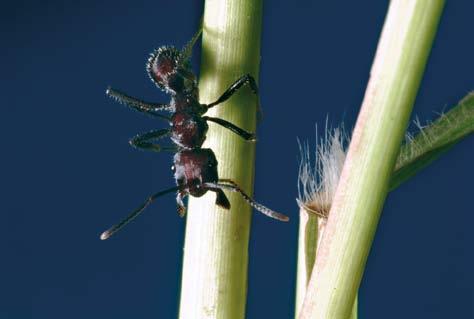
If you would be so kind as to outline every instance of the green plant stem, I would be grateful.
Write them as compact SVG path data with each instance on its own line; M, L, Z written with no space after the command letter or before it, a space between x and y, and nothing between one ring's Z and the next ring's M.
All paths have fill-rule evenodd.
M298 255L297 266L296 298L295 305L295 318L298 318L302 306L316 258L317 249L318 243L320 243L326 224L325 219L319 217L312 213L307 212L304 208L300 208L299 217ZM358 319L358 299L356 295L351 315L348 319Z
M345 319L350 316L375 231L399 150L401 141L404 134L444 4L443 0L391 0L389 9L371 72L371 76L355 129L324 233L318 247L317 256L299 318L318 318Z
M457 105L421 130L413 137L408 140L401 148L394 171L390 180L389 189L393 190L412 177L460 141L474 133L474 93L468 93ZM325 227L325 221L314 214L302 208L299 214L299 228L297 274L295 317L301 308L316 257L317 245L320 241ZM351 318L357 318L357 302L356 300Z
M215 193L209 193L200 198L190 198L186 229L179 317L185 319L200 318L244 318L245 313L247 282L248 245L251 219L251 207L237 195L227 192L232 207L230 211L219 208L215 205ZM202 60L200 82L200 103L214 102L238 77L248 73L258 79L262 9L262 0L206 0L203 23ZM233 179L250 195L253 190L255 143L245 142L238 135L211 123L204 147L212 148L217 157L220 177ZM257 98L248 88L244 88L226 102L211 109L207 114L227 120L249 131L255 131Z
M306 212L307 211L300 207L299 220L298 249L296 293L295 310L295 317L297 317L301 309L309 280L315 261L318 242L322 233L319 226L324 220L316 216L315 214Z

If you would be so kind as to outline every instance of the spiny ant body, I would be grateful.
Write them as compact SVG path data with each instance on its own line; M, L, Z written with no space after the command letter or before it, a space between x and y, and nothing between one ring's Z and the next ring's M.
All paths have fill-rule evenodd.
M255 141L255 135L240 128L225 120L203 115L208 109L227 100L245 84L249 85L254 94L258 93L257 86L253 77L247 74L238 79L215 102L208 104L199 104L199 93L196 78L191 68L190 58L193 45L201 33L198 31L191 41L180 51L170 46L161 47L151 54L146 67L147 72L151 80L161 89L171 95L170 103L166 104L145 102L108 87L106 94L119 102L127 105L140 112L169 121L171 128L154 130L135 137L130 140L130 144L136 148L158 152L165 151L175 151L173 170L177 186L154 194L122 221L103 233L100 239L107 239L142 212L146 207L158 197L171 192L177 192L178 213L182 216L186 213L183 200L186 195L200 197L209 191L216 192L216 204L226 209L230 209L230 203L223 189L238 192L252 207L270 217L283 221L287 221L289 217L273 211L255 201L241 190L237 184L227 179L219 179L217 171L218 162L212 150L201 148L208 130L208 121L218 124L232 131L248 141ZM168 135L175 145L162 147L155 141ZM167 111L172 113L171 118L161 114L158 111Z
M160 47L151 54L146 66L147 73L152 81L161 89L168 93L171 97L170 103L166 104L145 102L108 87L106 94L119 102L127 105L139 111L154 117L159 117L169 121L171 129L152 131L136 137L129 142L137 148L155 150L153 151L168 150L189 149L200 148L205 139L208 129L208 121L221 125L249 141L255 141L255 135L244 130L225 120L203 115L208 109L224 102L244 85L248 84L255 95L259 92L254 78L247 73L232 84L215 102L208 104L199 104L199 93L196 78L191 68L190 58L193 45L200 34L199 31L182 51L170 46ZM177 148L170 149L168 148L162 149L151 141L161 138L169 135L172 141L176 144ZM170 118L156 112L167 111L173 113Z

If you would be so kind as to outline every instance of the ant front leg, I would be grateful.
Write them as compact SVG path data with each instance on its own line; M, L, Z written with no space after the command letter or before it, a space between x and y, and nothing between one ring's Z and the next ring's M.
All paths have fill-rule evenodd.
M253 133L248 132L233 124L225 120L218 118L211 117L207 116L203 116L202 118L207 121L210 121L218 124L228 129L242 137L244 139L248 141L256 141L256 135Z
M115 100L120 103L128 106L136 111L144 113L153 117L157 117L162 118L169 121L172 120L168 117L155 112L160 111L173 111L171 106L167 104L156 103L152 103L146 102L130 96L122 92L116 90L109 87L106 91L107 95Z
M159 130L153 130L133 138L129 141L130 145L136 148L144 150L148 150L156 152L165 151L175 151L178 149L175 147L162 147L158 144L152 142L157 139L162 138L170 134L170 129L161 129Z
M238 90L245 84L248 84L254 94L258 95L258 88L255 80L250 74L246 74L233 83L216 101L207 105L208 109L214 106L224 102L227 100Z

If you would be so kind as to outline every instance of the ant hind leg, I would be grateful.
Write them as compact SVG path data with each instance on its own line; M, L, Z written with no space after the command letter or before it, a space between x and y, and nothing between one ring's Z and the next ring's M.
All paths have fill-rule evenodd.
M168 193L173 192L179 189L178 187L173 187L162 191L158 192L154 194L149 197L139 206L126 217L117 224L114 225L107 230L102 233L100 237L101 240L105 240L121 229L144 211L146 207L159 197Z
M176 202L177 200L177 210L180 217L184 217L186 213L186 207L183 200L186 195L187 194L180 190L177 193Z
M224 192L221 189L217 189L215 190L216 194L216 205L217 205L225 209L230 209L231 205L227 197Z
M233 181L229 179L221 179L216 183L205 183L210 187L224 189L239 193L243 198L246 201L254 208L258 211L272 218L282 221L288 221L289 219L287 216L280 213L274 211L255 201L248 195Z
M225 209L230 209L231 205L227 197L223 191L217 184L213 183L204 183L203 186L206 190L212 191L216 193L216 199L215 204Z

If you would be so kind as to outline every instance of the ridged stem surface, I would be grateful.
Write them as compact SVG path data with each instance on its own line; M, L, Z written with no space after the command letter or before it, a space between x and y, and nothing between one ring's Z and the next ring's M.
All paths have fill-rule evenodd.
M247 284L248 247L252 208L238 195L225 191L230 200L232 206L231 210L224 210L215 206L215 194L209 192L202 198L190 198L186 228L179 317L183 319L222 318L245 318ZM247 73L258 79L260 56L260 45L262 10L262 0L206 0L203 23L202 58L199 87L201 103L213 102L238 78ZM250 196L253 190L255 143L247 142L232 132L210 122L210 127L204 147L214 149L218 162L219 178L230 178L240 185ZM256 113L257 99L248 87L244 87L226 102L209 110L207 115L222 118L246 130L254 132L256 128Z
M350 315L383 205L402 140L432 44L444 3L442 0L391 0L390 5L377 50L365 96L352 137L347 156L330 212L327 224L318 248L316 260L301 311L300 318L347 319Z

